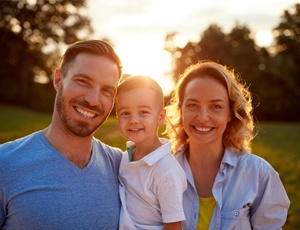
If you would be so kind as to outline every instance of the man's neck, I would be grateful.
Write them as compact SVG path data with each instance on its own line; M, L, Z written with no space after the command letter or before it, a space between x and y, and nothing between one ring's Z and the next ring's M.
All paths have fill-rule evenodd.
M90 159L92 152L92 135L87 137L79 137L69 133L63 131L59 129L56 129L51 125L42 131L45 137L50 144L55 148L71 162L79 168L84 168L88 163Z

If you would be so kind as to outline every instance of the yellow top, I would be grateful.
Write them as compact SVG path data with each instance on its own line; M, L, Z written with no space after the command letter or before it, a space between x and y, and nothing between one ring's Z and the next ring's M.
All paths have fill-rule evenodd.
M204 198L199 197L200 206L199 207L199 217L197 226L197 230L208 230L209 228L210 223L214 210L216 203L216 199L215 201L214 197Z

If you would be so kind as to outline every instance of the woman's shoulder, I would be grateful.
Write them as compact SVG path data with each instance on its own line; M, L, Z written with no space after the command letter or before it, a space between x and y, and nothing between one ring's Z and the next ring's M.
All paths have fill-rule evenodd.
M261 157L252 153L247 152L243 152L243 153L238 155L238 160L240 168L241 166L247 168L251 173L251 170L258 170L258 171L266 173L271 172L275 172L274 168L272 166L268 161Z

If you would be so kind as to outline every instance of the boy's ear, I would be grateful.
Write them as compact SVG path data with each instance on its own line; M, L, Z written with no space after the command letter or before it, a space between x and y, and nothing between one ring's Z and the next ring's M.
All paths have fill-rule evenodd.
M60 69L56 69L54 74L53 83L54 87L56 91L60 91L59 90L63 77L63 75Z
M158 124L160 125L164 123L166 115L166 110L164 109L162 109L159 115Z

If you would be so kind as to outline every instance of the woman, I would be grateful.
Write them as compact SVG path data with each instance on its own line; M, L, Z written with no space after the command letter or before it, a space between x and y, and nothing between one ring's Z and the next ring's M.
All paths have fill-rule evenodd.
M183 229L187 230L198 229L208 229L212 230L221 229L240 229L244 230L253 229L280 229L285 223L290 202L277 172L264 160L250 153L250 145L254 136L253 131L252 99L249 91L237 78L234 71L214 62L202 62L189 67L181 77L177 84L170 103L167 107L168 120L167 129L176 158L183 168L186 174L188 182L187 189L184 194L183 200L186 219L183 223Z

